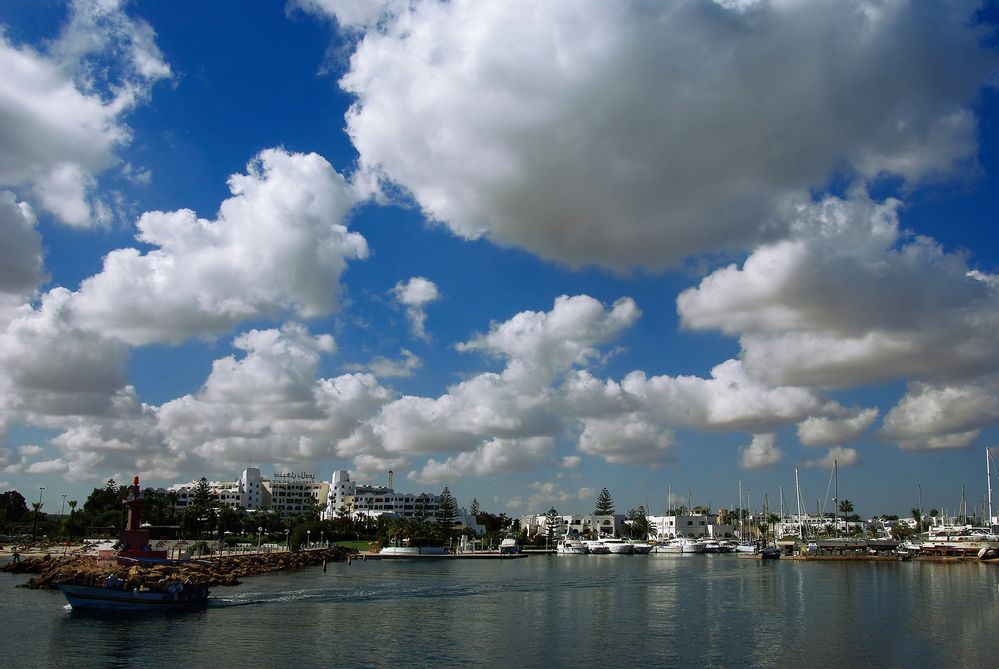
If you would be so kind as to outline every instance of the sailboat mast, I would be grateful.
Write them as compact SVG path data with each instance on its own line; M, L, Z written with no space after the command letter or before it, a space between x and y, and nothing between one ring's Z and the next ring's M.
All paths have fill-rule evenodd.
M988 524L991 526L993 522L992 491L991 480L990 453L990 449L986 447L987 479L988 511Z
M741 481L740 479L738 484L739 490L739 502L738 509L739 507L740 533L740 541L745 540L744 521L745 511L743 507L743 499Z
M834 518L836 518L835 529L836 536L838 537L838 461L834 459L834 496L833 500L834 504Z
M799 532L799 538L804 541L804 530L802 521L801 504L801 497L800 493L798 469L795 467L795 480L796 498Z

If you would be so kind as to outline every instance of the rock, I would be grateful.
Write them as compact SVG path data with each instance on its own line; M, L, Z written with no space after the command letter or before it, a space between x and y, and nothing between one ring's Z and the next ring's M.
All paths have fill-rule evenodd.
M125 581L155 583L161 580L191 580L202 585L238 585L244 577L320 564L324 561L340 561L346 559L347 549L335 547L328 549L206 558L182 562L165 563L147 566L98 564L96 558L88 556L75 556L36 558L27 558L16 564L11 563L4 566L3 571L14 573L38 573L22 587L35 588L55 588L57 583L68 580L85 581L98 581L113 572Z

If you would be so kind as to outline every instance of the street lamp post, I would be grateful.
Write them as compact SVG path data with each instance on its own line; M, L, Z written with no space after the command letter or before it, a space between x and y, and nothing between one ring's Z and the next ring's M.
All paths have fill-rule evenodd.
M307 530L307 543L306 545L307 549L311 549L311 530Z
M323 547L324 547L324 530L321 530L320 535L320 546Z
M286 550L290 552L290 529L286 529Z
M260 550L262 533L264 527L260 526L258 528L258 553Z
M39 487L40 492L39 497L39 501L38 505L35 510L33 526L32 542L35 543L37 540L37 527L40 510L42 506L42 494L45 488L43 487Z

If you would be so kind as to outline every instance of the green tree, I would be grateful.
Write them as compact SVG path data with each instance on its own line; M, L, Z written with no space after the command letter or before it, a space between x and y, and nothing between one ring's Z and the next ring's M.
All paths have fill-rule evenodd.
M114 479L109 479L103 488L95 488L88 497L84 504L83 510L95 518L103 515L110 511L114 511L116 515L120 514L121 502L125 498L125 493L124 489L118 486Z
M39 520L40 510L44 504L40 502L32 502L31 505L34 513L33 518L32 541L33 543L37 541L37 532L38 524Z
M0 507L4 510L6 522L16 523L22 519L24 515L28 513L28 508L24 497L14 489L0 494Z
M455 498L446 485L441 494L441 498L436 511L435 516L437 529L441 537L445 539L450 539L453 535L455 526L457 522L457 503Z
M844 520L846 523L846 531L848 535L850 532L849 523L847 519L848 514L854 513L854 505L849 499L845 499L840 501L838 505L838 511L844 515Z
M424 493L422 493L416 497L414 508L414 517L424 521L427 517L428 496Z
M898 541L903 541L917 532L905 523L897 522L892 525L891 530L892 538Z
M594 515L601 516L614 514L614 502L607 488L605 486L601 491L596 501Z
M917 524L917 532L922 532L922 510L918 508L912 508L911 511L912 518L914 519Z
M545 536L550 541L554 541L555 538L562 524L562 520L556 508L553 505L546 514L545 523Z
M204 531L209 524L214 515L213 513L217 505L212 496L206 477L202 477L194 486L191 509L193 514L197 536L199 539L203 538Z
M469 511L470 515L477 518L480 513L480 506L477 500L477 498L473 498L473 500L470 506Z
M633 539L646 539L649 533L650 525L644 506L639 506L638 508L629 510L627 517L628 522L623 526L622 533Z

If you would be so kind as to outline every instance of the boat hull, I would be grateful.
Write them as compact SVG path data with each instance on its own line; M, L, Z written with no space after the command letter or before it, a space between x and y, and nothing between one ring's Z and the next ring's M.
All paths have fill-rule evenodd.
M59 584L58 587L74 610L111 611L134 611L173 610L189 609L206 605L208 597L208 588L203 588L191 592L173 593L131 590L124 590L76 584Z

